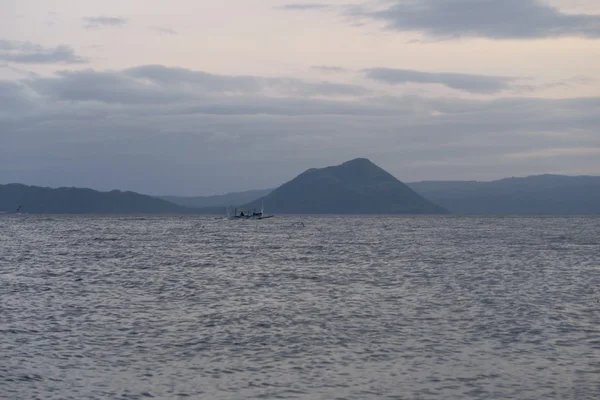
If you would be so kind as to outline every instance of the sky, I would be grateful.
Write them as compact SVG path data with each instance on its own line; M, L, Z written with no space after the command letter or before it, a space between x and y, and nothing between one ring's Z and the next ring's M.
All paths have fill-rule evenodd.
M600 175L600 2L596 0L338 0L325 1L241 0L102 0L0 0L0 184L14 182L52 187L73 186L105 190L119 189L159 195L203 195L276 187L309 168L335 165L357 157L366 157L404 182L427 180L487 180L541 174Z

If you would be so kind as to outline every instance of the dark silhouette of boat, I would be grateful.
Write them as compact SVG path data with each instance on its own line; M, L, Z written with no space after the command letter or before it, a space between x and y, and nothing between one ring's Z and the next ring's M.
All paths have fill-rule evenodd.
M274 215L265 215L264 212L264 204L263 204L260 211L245 209L238 209L230 206L226 210L227 219L233 220L240 219L254 219L259 220L266 219L274 217Z

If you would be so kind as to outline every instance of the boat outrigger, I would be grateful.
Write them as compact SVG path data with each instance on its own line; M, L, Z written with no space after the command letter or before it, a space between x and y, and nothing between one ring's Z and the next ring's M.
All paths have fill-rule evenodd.
M258 213L255 209L253 210L232 208L231 206L226 209L227 215L227 219L233 220L236 219L256 219L260 220L274 217L274 215L265 215L264 212L264 203Z

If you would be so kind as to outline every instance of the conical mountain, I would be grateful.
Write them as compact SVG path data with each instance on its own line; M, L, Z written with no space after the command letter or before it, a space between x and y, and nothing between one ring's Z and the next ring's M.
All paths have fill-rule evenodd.
M267 213L302 214L444 214L449 212L445 209L433 203L421 196L390 174L367 159L363 158L358 158L339 165L318 169L309 169L292 180L284 184L266 196L244 206L244 208L259 209L263 203Z

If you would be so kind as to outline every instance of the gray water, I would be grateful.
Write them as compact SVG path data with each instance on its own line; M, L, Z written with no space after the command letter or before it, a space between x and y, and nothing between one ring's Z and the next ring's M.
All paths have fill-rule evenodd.
M0 216L0 397L4 399L178 398L217 399L600 399L600 218L324 217L281 217L260 221L228 221L205 217L126 217Z

